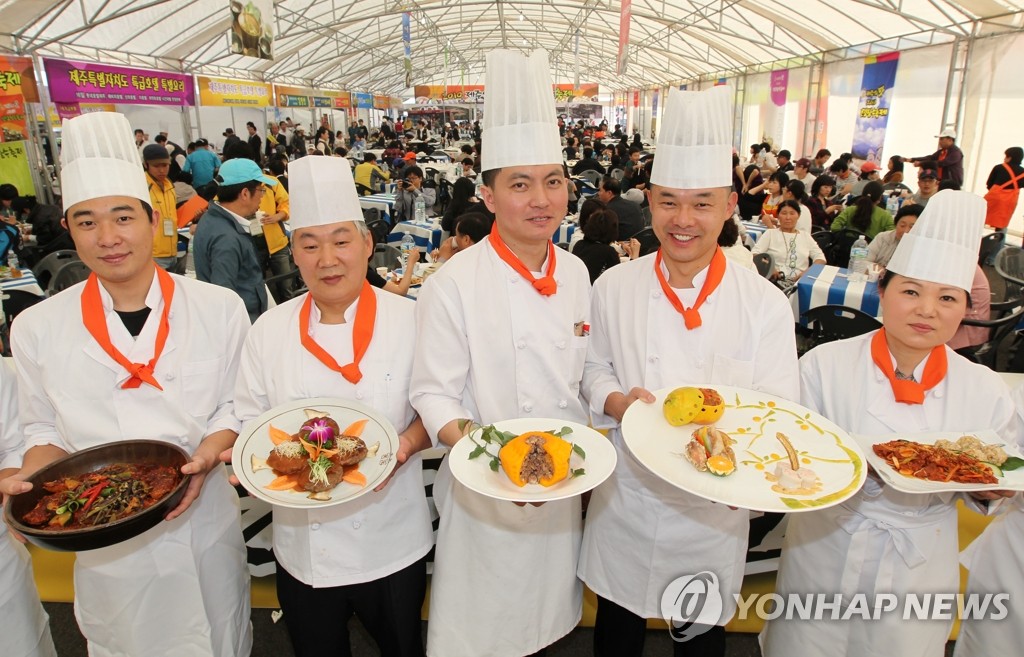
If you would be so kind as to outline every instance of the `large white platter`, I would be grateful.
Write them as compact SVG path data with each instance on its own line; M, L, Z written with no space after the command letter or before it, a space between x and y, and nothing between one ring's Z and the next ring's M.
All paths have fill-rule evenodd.
M1008 456L1022 457L1020 450L1014 445L1008 444L993 431L987 429L978 431L964 432L932 432L912 434L854 435L854 439L859 443L867 457L867 461L886 484L899 491L915 494L926 494L946 492L962 492L996 490L1024 490L1024 469L1004 472L997 484L973 484L950 482L950 483L926 480L900 474L890 465L874 453L873 445L901 439L930 445L943 438L954 443L963 435L973 435L988 444L1001 446Z
M396 466L395 454L399 444L397 432L388 420L372 408L351 400L327 398L314 398L289 403L276 407L247 423L234 445L232 453L233 470L240 482L250 494L273 505L299 509L324 508L351 501L372 490L387 479ZM270 424L290 434L296 433L307 419L304 409L313 409L328 413L337 423L342 431L353 422L363 419L369 420L360 436L368 447L380 442L380 446L375 456L369 456L359 463L359 470L366 476L367 485L363 487L343 481L329 492L331 499L327 501L311 500L306 494L292 491L274 491L264 488L277 476L269 469L252 472L252 455L265 460L274 446L269 433Z
M489 467L490 458L485 454L471 460L469 456L479 443L480 428L454 445L448 456L449 463L453 476L467 487L483 495L496 499L517 502L545 502L574 497L594 488L610 476L616 464L616 451L608 439L592 428L565 420L525 418L508 420L493 423L497 429L518 435L530 431L556 432L565 427L571 427L572 433L565 435L564 439L581 447L586 455L585 460L574 452L570 459L570 470L584 469L586 473L575 477L571 476L549 487L531 483L521 488L513 483L501 468L496 472ZM495 456L498 452L497 445L487 447Z
M817 510L837 504L857 493L866 478L864 456L858 444L846 433L827 419L793 402L761 392L720 385L682 384L654 392L657 400L651 404L636 401L627 410L621 425L624 442L636 459L651 472L673 486L706 499L736 507L765 512L796 512ZM737 441L732 447L737 457L737 470L726 478L699 471L685 458L684 451L698 425L671 426L663 415L663 403L669 392L684 385L712 388L718 391L727 406L716 426ZM773 474L778 461L788 461L784 448L776 437L777 431L786 434L799 454L802 466L811 468L821 478L822 490L810 495L795 495L773 491L766 474Z

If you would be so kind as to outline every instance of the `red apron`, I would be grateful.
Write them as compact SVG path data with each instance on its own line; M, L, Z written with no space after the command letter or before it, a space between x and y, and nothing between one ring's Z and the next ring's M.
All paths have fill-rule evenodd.
M1009 165L1003 163L1011 179L1004 184L991 186L985 196L988 205L986 219L986 225L996 228L1006 228L1017 205L1020 187L1020 182L1024 177L1024 173L1014 177L1013 171Z

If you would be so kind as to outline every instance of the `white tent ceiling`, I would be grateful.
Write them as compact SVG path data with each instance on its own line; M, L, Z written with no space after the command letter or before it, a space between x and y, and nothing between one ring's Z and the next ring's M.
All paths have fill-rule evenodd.
M121 0L0 0L0 50L116 62L201 73L394 94L404 89L402 13L411 11L414 84L480 83L485 52L496 47L549 50L556 81L572 81L578 70L581 82L600 82L605 90L645 87L687 80L879 42L897 49L1024 27L1024 0L633 0L627 74L614 75L618 41L620 0L358 0L281 0L275 3L278 35L273 62L229 54L227 33L230 23L228 0L125 1Z

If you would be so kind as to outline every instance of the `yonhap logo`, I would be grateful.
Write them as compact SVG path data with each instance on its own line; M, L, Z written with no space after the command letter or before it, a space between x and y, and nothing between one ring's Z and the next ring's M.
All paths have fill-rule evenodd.
M723 608L723 604L718 577L710 571L704 571L694 575L682 576L671 582L662 594L661 605L662 615L670 627L670 633L675 641L684 642L704 633L719 623Z

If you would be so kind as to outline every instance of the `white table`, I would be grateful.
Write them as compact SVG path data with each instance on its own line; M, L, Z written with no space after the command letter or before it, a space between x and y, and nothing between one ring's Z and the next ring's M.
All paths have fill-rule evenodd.
M432 222L399 222L388 236L388 243L393 244L400 243L406 232L413 236L417 246L429 252L440 247L441 237L442 232L440 227L435 228Z
M391 216L395 200L395 194L391 193L383 193L364 196L360 197L359 201L362 208L367 209L375 208L380 210L382 217L388 224L392 224Z
M22 276L18 278L11 278L5 277L0 280L0 291L4 292L14 290L27 292L40 297L46 297L45 292L40 286L31 269L21 269Z
M796 321L800 322L800 315L810 309L826 305L840 305L860 310L873 317L881 319L881 311L877 283L869 282L850 282L848 278L848 270L828 265L814 264L809 268L804 276L799 279L796 293L790 296Z

